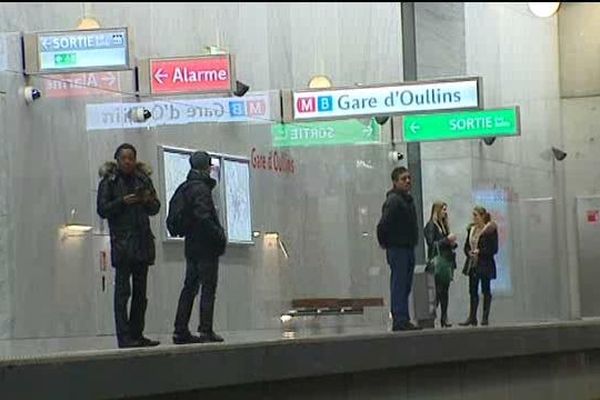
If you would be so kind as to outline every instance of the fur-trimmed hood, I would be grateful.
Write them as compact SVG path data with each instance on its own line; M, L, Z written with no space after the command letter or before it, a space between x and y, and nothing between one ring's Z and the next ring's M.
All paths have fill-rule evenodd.
M109 161L101 165L98 172L100 177L103 178L110 176L114 176L116 174L118 167L117 163L114 161ZM137 162L136 167L136 172L137 172L143 175L150 176L152 175L152 168L148 164L141 162Z
M497 225L495 221L489 221L491 222L487 223L484 229L484 232L491 233L495 231L497 231Z

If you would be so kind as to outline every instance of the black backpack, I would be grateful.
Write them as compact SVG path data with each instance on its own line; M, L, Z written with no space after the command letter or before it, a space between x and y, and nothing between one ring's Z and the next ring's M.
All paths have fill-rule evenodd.
M185 189L187 186L187 181L179 185L169 202L169 208L166 222L169 233L175 237L182 237L187 234L191 220L188 215L189 213L187 205L187 200L185 194Z
M381 219L377 225L377 229L376 231L378 243L381 248L386 249L387 247L387 227L384 225L382 220Z

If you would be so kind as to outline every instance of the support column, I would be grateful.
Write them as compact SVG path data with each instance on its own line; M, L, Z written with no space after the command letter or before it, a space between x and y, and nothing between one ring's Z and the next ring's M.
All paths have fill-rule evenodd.
M405 82L417 80L416 30L415 27L415 6L413 2L402 2L401 6L403 65L403 78ZM416 250L416 264L425 264L425 252L422 232L424 227L423 214L423 197L422 184L420 143L408 143L407 148L407 158L408 168L411 173L412 179L412 188L411 192L415 202L417 210L417 218L419 230L419 241Z

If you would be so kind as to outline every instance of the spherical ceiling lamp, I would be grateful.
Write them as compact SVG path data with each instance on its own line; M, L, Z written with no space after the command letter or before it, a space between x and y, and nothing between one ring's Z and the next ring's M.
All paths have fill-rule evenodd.
M82 17L78 23L77 29L83 30L88 29L96 29L100 28L100 24L98 20L92 17Z
M550 17L555 14L558 10L560 6L561 2L529 2L528 5L531 12L538 17L543 17L541 18Z
M331 81L327 76L323 75L316 75L311 78L308 84L308 87L312 89L317 89L328 88L332 87L332 83Z

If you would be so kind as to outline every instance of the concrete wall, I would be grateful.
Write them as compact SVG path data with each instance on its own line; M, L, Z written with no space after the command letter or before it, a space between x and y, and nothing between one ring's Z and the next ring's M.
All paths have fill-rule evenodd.
M595 398L600 395L600 389L597 384L599 369L597 352L525 357L485 361L457 363L401 369L397 369L303 379L298 379L203 390L176 394L180 399L214 399L243 397L250 399L329 399L344 400L367 399L453 399L457 400L494 399L566 399L581 400ZM159 400L168 399L173 395L159 396L136 397L145 400Z
M599 279L596 262L580 263L580 249L577 231L576 196L600 196L600 176L598 171L600 166L597 155L599 134L598 129L598 107L600 99L600 77L595 68L597 55L595 50L600 44L598 36L598 27L595 22L600 11L600 6L596 3L566 3L561 6L559 14L559 30L561 81L561 108L562 114L563 148L568 154L564 164L565 194L567 223L565 227L568 239L568 265L580 282L581 296L582 304L581 311L584 316L598 315L597 302L597 292L593 282ZM594 251L590 247L586 251Z
M592 49L597 48L599 40L597 34L599 29L596 22L600 13L600 8L593 3L574 2L562 4L558 14L560 51L560 60L561 96L566 98L577 97L591 97L600 95L600 74L594 66L598 63L598 54Z
M467 72L484 77L485 104L487 108L519 105L521 110L521 137L500 139L491 147L476 142L472 143L473 169L473 189L503 187L509 191L505 229L500 229L502 246L511 246L511 253L505 262L511 266L513 293L497 297L495 312L499 318L516 320L549 319L565 316L567 302L566 289L563 285L565 272L561 257L565 249L557 240L556 231L561 225L556 216L556 210L561 207L557 177L560 173L549 154L551 146L560 147L561 127L559 95L558 42L557 17L538 18L529 11L526 3L514 4L494 4L472 3L465 6L466 12ZM548 291L555 293L550 299L543 295Z
M492 314L494 321L545 320L566 317L569 304L567 278L568 272L560 258L566 248L559 246L560 209L560 188L557 184L561 175L550 155L550 148L555 145L560 147L561 129L559 94L558 34L556 17L541 19L530 14L526 3L447 3L443 4L418 3L417 43L419 79L465 75L483 77L484 107L489 108L519 105L521 110L522 135L516 138L499 139L490 147L477 140L422 144L424 185L424 218L428 219L432 202L438 199L448 202L452 229L458 235L462 249L473 205L485 201L480 195L483 191L504 191L506 198L494 205L496 209L505 209L500 225L501 246L507 253L496 258L502 269L510 268L509 282L512 290L499 292L495 297ZM453 319L463 318L468 309L468 281L458 271L452 286L450 312ZM458 265L461 269L465 258L459 247ZM557 295L548 300L544 295L546 289Z
M134 102L131 72L120 73L122 95L106 98L102 92L79 98L56 99L44 98L27 107L17 93L25 81L20 71L18 42L13 40L7 47L12 72L3 72L7 102L2 127L2 139L8 142L8 183L15 189L8 194L9 218L7 238L13 253L5 262L2 287L3 307L12 307L0 327L3 337L71 336L113 332L111 288L102 292L98 262L99 250L106 246L106 232L94 213L98 165L111 158L116 145L126 140L138 146L140 158L155 167L154 183L160 186L157 145L200 148L249 158L252 147L264 154L271 151L270 124L202 124L134 130L86 131L85 103ZM277 247L258 239L253 247L231 247L222 261L216 313L216 328L224 330L257 329L279 327L278 315L288 307L291 298L309 296L387 296L388 275L382 255L372 235L389 180L390 165L386 160L386 145L290 151L298 170L292 175L252 170L253 228L260 231L279 231L291 256L286 260ZM236 55L238 78L251 85L253 91L266 91L274 99L281 88L304 88L311 76L322 72L332 77L336 86L400 81L402 76L400 9L397 4L241 4L138 3L134 4L76 3L55 5L27 4L2 4L0 30L7 32L74 28L84 8L107 26L130 26L136 58L200 54L204 45L219 44ZM157 264L149 274L147 332L170 332L184 272L181 244L161 243L160 218L153 218L153 228L157 238ZM65 223L72 208L77 208L77 220L95 224L95 235L66 238L58 228ZM364 317L347 317L346 324L386 324L387 310L380 308ZM28 83L42 87L45 77L33 77ZM389 139L389 123L383 135ZM190 326L195 329L196 312Z
M99 251L106 246L106 231L95 214L96 170L120 142L129 141L139 147L139 158L153 165L155 185L160 187L159 145L197 148L248 157L253 147L263 153L271 152L270 123L205 124L86 132L85 104L134 102L132 72L119 73L122 94L110 97L101 91L82 98L42 99L27 107L18 92L26 82L22 74L18 36L14 32L73 28L85 11L99 19L103 26L130 26L136 58L198 54L206 44L220 44L236 55L238 78L276 101L279 88L304 88L311 76L323 73L331 77L335 86L402 81L400 5L395 3L315 4L118 3L0 4L0 32L4 32L7 70L0 73L0 91L5 93L0 112L0 136L6 153L0 153L0 194L0 210L5 203L5 224L0 224L0 303L0 335L7 337L69 336L113 332L111 291L100 289ZM550 146L560 142L558 35L556 17L542 20L529 14L526 4L453 3L415 5L418 79L468 75L484 76L485 107L521 105L523 134L520 138L500 139L490 148L476 141L422 145L424 214L427 219L432 200L440 198L450 203L451 225L463 243L475 190L495 186L511 192L507 217L507 243L511 244L512 293L495 297L493 321L554 319L568 314L568 274L557 260L567 253L560 247L561 173L547 152ZM278 328L278 317L292 298L308 296L383 296L388 299L388 268L373 235L392 166L386 159L390 132L386 124L382 145L292 150L288 154L296 160L297 173L289 175L252 170L253 226L257 231L279 231L291 254L287 260L276 247L259 239L253 247L231 247L222 262L215 326L224 330ZM148 332L170 332L183 275L182 245L162 242L160 216L152 220L157 239L157 263L149 275ZM451 296L451 317L455 322L466 314L467 294L466 279L457 273ZM66 237L60 229L75 207L78 220L95 224L94 236ZM344 324L387 324L387 308L369 311L365 317L346 317ZM42 87L45 77L31 77L27 83ZM549 300L543 296L548 289L557 294ZM533 218L539 225L522 223Z

